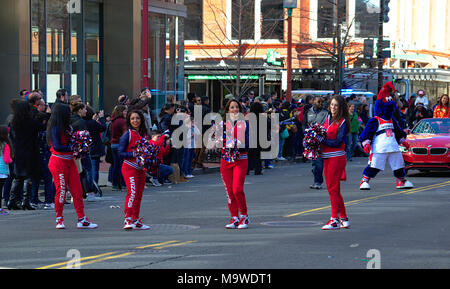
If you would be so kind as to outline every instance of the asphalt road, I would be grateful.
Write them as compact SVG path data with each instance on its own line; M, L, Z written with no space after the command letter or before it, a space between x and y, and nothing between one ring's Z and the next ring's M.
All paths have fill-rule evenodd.
M246 180L245 188L251 224L248 230L227 230L223 227L229 219L224 188L219 173L199 175L187 183L157 188L151 187L145 190L142 204L141 215L152 228L146 231L126 231L122 230L125 193L103 188L104 196L102 201L85 203L86 215L100 227L95 230L76 230L76 216L72 205L66 205L64 213L66 230L56 230L54 212L42 210L32 211L11 211L10 216L0 216L0 268L64 268L75 266L84 269L133 269L281 269L328 268L332 269L401 268L413 269L428 268L450 268L450 223L447 219L450 202L450 181L448 173L422 173L411 171L409 179L416 185L413 190L396 190L391 170L387 170L371 181L372 191L359 191L359 183L362 170L366 164L366 158L355 158L347 166L348 181L342 183L343 196L351 223L351 229L332 231L322 231L321 227L330 217L329 198L326 189L313 190L308 187L312 182L311 163L281 165L271 170L265 170L263 176L249 175Z

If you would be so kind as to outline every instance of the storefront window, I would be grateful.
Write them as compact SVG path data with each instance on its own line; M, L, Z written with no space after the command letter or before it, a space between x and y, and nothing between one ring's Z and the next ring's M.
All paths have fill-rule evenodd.
M71 93L71 38L69 16L67 9L67 1L55 0L46 0L47 19L46 17L47 23L46 29L47 33L47 87L47 102L54 102L57 90L61 88L65 88Z
M102 45L101 24L102 4L91 2L86 2L85 25L85 81L86 85L85 90L86 100L94 109L98 110L101 104L100 93L101 84L100 74Z
M46 25L45 0L32 0L31 4L32 14L32 82L32 89L39 89L46 95L46 36Z
M166 49L166 40L165 15L154 13L149 13L149 52L150 70L149 85L152 91L152 102L151 107L155 109L158 114L159 112L159 108L165 103L166 91L165 83L166 69L165 61Z
M101 68L102 50L102 3L86 0L80 0L79 11L68 13L68 2L64 0L31 0L32 28L32 60L33 64L32 77L32 89L40 89L46 97L47 102L51 103L56 100L56 91L61 88L65 88L69 94L78 94L97 111L101 106Z

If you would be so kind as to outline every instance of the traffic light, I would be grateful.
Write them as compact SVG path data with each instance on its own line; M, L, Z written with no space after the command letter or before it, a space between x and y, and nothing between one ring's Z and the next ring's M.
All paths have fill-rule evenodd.
M389 17L388 15L390 11L389 4L390 0L381 0L384 1L383 6L384 6L383 9L383 21L384 23L388 23L389 21Z

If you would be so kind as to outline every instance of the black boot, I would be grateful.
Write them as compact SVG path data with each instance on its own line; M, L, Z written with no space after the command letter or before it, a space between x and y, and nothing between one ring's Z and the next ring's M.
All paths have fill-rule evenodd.
M24 196L23 200L22 205L23 210L34 210L36 209L32 206L31 206L30 202L32 190L31 180L27 179L24 183L25 183L24 190Z
M13 200L9 200L7 206L8 210L21 210L22 208L17 202Z
M9 210L21 210L22 208L20 205L21 196L23 187L23 179L14 178L14 179L11 186L10 194L10 198L7 206Z

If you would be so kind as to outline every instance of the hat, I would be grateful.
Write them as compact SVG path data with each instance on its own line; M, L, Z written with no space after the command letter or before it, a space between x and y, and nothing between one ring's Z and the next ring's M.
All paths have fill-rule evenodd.
M417 102L416 107L424 107L424 104L422 103L418 103Z
M418 95L424 95L425 94L423 90L419 90L418 93Z
M297 103L300 104L304 104L305 102L306 101L302 98L298 99Z

